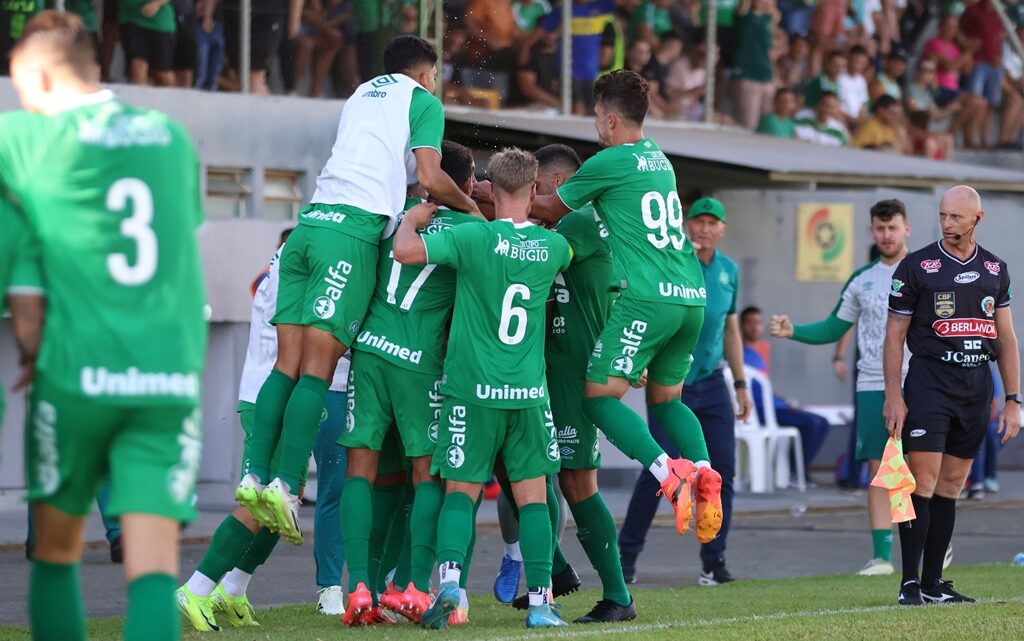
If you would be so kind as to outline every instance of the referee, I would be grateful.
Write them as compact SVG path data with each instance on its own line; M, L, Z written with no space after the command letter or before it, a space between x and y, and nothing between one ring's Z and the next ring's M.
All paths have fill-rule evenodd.
M742 344L736 312L739 272L736 263L715 248L725 233L726 212L721 202L712 198L702 198L693 203L687 214L686 231L695 247L703 272L707 294L704 322L693 356L693 362L681 395L681 401L695 413L702 427L712 467L722 475L723 524L715 540L701 546L702 572L698 580L701 585L716 585L734 580L725 566L725 550L732 510L732 483L735 467L735 416L731 397L720 366L724 356L734 376L740 418L745 420L751 409L744 379ZM649 471L644 470L637 481L619 537L623 573L628 583L635 582L635 564L658 506L657 492L658 482ZM649 424L654 439L673 457L676 451L661 425L650 415Z
M987 363L996 359L1007 396L998 429L1005 444L1020 431L1020 363L1010 308L1010 281L1006 263L975 243L975 229L985 216L978 193L969 186L956 186L945 193L940 202L939 221L943 239L906 256L894 272L889 298L889 312L883 351L885 398L883 412L890 435L903 439L903 449L918 486L911 497L917 518L899 525L903 570L898 602L903 604L975 602L941 578L943 559L954 529L956 499L986 436L993 386ZM901 371L905 340L912 355L901 395Z

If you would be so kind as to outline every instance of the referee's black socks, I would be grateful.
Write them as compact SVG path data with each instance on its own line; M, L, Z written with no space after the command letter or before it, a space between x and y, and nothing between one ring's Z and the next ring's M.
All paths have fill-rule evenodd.
M931 588L938 580L942 578L943 564L946 552L951 540L955 523L956 499L934 495L930 500L930 520L923 554L922 577L921 586L926 589Z
M928 540L930 520L930 499L912 493L911 499L917 517L910 521L900 523L899 528L901 552L903 572L902 583L919 580L919 570L923 551Z

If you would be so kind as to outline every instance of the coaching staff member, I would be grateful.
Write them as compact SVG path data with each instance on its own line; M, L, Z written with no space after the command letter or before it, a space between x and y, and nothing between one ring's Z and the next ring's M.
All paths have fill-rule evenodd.
M950 602L974 602L941 578L943 559L954 528L956 499L985 438L993 387L987 361L997 360L1007 400L998 423L1004 444L1020 431L1020 363L1010 310L1010 282L1006 263L975 243L975 229L985 217L977 191L965 185L951 188L942 198L938 215L943 239L908 255L898 266L892 279L883 360L885 388L884 414L888 431L901 441L918 488L911 496L917 519L899 525L903 570L898 601L901 605ZM912 355L902 394L900 382L905 339ZM919 582L918 567L924 554Z

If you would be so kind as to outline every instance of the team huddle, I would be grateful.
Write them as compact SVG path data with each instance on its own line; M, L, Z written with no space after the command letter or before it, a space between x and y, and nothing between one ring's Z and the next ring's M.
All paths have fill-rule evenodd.
M723 524L722 477L712 468L700 422L679 398L703 324L707 292L695 250L687 236L673 166L642 127L648 108L648 84L633 71L612 72L595 83L595 129L604 149L584 162L566 145L504 150L490 158L487 181L478 182L471 150L443 138L444 112L434 93L437 54L428 42L412 36L397 37L384 50L385 74L361 86L344 106L333 149L313 195L257 292L239 408L246 434L237 509L224 519L194 575L176 589L178 526L195 517L192 495L202 447L199 390L206 342L205 303L195 231L202 221L196 154L184 129L161 114L130 107L97 86L91 41L77 17L46 11L29 23L10 60L14 84L27 111L0 116L0 215L3 219L3 277L24 367L21 384L32 383L26 465L37 535L29 603L34 639L84 640L85 621L78 581L84 521L101 482L113 482L108 515L121 517L129 600L124 639L177 640L182 617L199 631L219 630L217 612L233 626L257 625L244 588L280 538L302 544L299 510L308 461L326 424L333 422L347 454L347 476L335 504L337 531L317 521L317 562L342 541L348 570L347 604L338 590L321 611L337 613L348 627L389 623L398 615L432 630L469 622L466 592L482 485L497 475L518 516L527 594L516 600L530 629L566 626L553 600L578 589L579 579L560 557L552 477L557 474L586 553L602 581L603 597L578 623L629 621L638 615L620 563L614 520L598 491L599 429L615 447L650 471L673 508L679 535L693 528L701 544L714 540ZM681 455L671 459L622 397L630 387L644 387L648 409ZM900 269L891 296L910 307L925 276ZM994 323L1008 322L1008 281L1003 274L999 297L978 302ZM931 572L939 545L921 539L926 569ZM886 416L903 426L895 400L886 395ZM1003 264L986 253L985 269L996 278ZM66 615L54 618L46 606L57 598ZM325 587L341 582L338 567Z

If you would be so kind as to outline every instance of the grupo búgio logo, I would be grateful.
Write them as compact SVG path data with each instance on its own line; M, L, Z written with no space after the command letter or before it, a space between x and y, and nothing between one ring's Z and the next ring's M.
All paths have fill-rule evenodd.
M827 263L836 260L843 252L847 240L842 229L833 223L830 217L830 212L828 208L821 208L813 213L808 220L804 232L807 240L820 250L822 262Z

